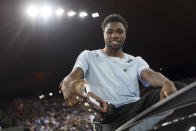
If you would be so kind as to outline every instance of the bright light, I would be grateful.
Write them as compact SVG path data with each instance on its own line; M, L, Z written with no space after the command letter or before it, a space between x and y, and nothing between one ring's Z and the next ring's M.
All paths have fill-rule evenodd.
M73 16L76 15L76 12L72 11L70 11L66 14L69 16Z
M195 126L191 126L188 131L195 131L196 127L195 129Z
M79 16L82 17L82 18L87 16L88 14L85 12L80 12Z
M39 98L42 99L44 98L44 95L40 95Z
M51 7L47 6L44 6L41 11L41 15L45 18L47 18L51 15L51 11L52 11Z
M56 10L56 14L57 16L61 16L64 12L64 10L60 8Z
M49 95L50 96L52 96L54 94L50 92Z
M38 13L38 9L36 5L30 5L27 9L27 15L33 18L34 17L36 17Z
M93 18L98 17L99 17L99 13L92 13L92 17L95 17Z
M84 105L88 107L90 105L88 103L84 103Z

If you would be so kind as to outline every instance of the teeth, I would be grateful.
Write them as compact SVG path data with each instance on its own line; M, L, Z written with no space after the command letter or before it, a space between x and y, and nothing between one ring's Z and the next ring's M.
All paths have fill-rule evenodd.
M112 41L112 43L119 43L116 41Z
M119 42L116 40L110 40L110 42Z

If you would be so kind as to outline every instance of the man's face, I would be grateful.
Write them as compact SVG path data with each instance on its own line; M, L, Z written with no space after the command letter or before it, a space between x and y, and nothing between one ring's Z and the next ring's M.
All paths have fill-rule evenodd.
M104 38L107 48L109 48L116 51L121 49L124 44L126 37L126 32L125 28L122 23L118 22L110 22L112 23L108 23L105 27L104 32Z

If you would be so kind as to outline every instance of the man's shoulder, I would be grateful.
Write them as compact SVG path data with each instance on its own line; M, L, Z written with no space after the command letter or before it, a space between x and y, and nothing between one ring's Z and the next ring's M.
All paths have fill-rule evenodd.
M90 56L95 56L99 54L100 53L100 49L96 49L98 50L85 50L80 53L83 54Z

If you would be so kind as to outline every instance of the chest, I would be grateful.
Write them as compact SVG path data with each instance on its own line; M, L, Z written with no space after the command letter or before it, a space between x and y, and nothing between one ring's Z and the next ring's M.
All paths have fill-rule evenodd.
M101 57L97 57L93 59L91 59L90 66L89 65L91 71L103 74L111 77L114 76L127 79L137 79L137 62L133 60L127 59L109 58Z

